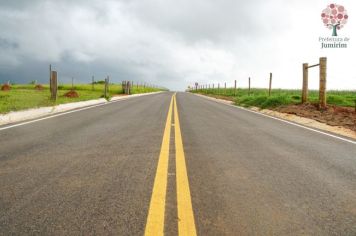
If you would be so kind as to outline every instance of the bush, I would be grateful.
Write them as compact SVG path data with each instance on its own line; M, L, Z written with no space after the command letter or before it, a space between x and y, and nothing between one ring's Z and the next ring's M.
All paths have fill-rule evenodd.
M105 84L105 80L100 80L98 81L94 81L94 84ZM91 82L91 84L92 84L92 83Z

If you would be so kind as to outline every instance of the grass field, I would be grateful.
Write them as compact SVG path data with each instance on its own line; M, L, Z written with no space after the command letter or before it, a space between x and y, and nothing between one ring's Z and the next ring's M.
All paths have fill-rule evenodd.
M248 89L237 89L235 97L234 94L234 89L228 89L207 89L195 91L195 90L191 92L197 93L220 96L224 96L236 102L237 105L246 106L244 107L254 106L262 108L271 108L276 107L282 105L297 104L301 103L301 90L296 90L274 89L271 92L271 96L268 96L268 89L251 89L249 96ZM327 91L327 103L331 105L343 106L348 107L354 107L356 99L356 91L339 91L336 90L332 91ZM318 91L309 91L309 103L318 103L318 98L319 94Z
M79 98L69 98L62 96L67 92L71 90L72 86L66 84L58 86L58 98L55 102L50 100L50 94L48 85L44 85L44 90L39 91L34 89L34 85L25 84L23 85L12 85L12 89L9 91L0 91L0 114L7 113L11 111L15 111L38 107L51 106L59 104L82 101L101 98L103 97L104 85L102 84L94 84L94 91L91 84L87 84L75 85L74 88L77 92L79 94ZM161 89L146 87L140 87L134 86L132 89L132 94L145 93L159 91ZM114 95L123 93L121 85L113 84L109 84L109 97Z

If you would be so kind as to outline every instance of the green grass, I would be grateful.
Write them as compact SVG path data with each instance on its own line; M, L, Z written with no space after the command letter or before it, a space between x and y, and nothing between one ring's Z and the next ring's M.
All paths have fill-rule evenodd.
M50 94L48 85L44 85L44 90L40 91L34 89L34 85L26 84L22 85L13 85L10 91L0 91L0 114L7 113L11 111L17 111L32 108L57 105L66 103L90 100L102 98L103 96L104 84L94 84L94 91L91 84L87 84L75 85L74 88L77 92L79 94L79 98L67 98L62 96L72 88L72 86L67 84L59 85L58 98L55 102L50 100ZM139 87L135 86L132 89L132 94L145 93L159 91L161 89L146 87ZM109 84L109 98L117 94L121 94L123 93L121 85L113 84Z
M276 107L281 105L296 104L301 103L301 90L297 90L275 89L271 91L271 96L268 96L268 89L251 89L250 94L248 93L248 89L237 89L236 96L234 94L234 89L228 89L213 89L193 91L191 92L212 95L232 97L236 104L247 107L252 106L263 108L271 108ZM333 105L349 107L354 107L356 99L356 91L342 91L332 90L327 92L327 103ZM312 90L309 93L309 102L314 103L318 103L318 98L319 94L318 91Z

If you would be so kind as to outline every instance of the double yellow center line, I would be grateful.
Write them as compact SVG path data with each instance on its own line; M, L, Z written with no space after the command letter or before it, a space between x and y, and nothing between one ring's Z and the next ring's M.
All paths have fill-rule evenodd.
M174 113L175 150L176 168L176 177L177 199L178 225L178 234L183 235L196 236L196 231L195 224L190 192L183 145L176 99L176 93L172 97L169 108L164 132L158 164L153 188L145 232L145 236L157 236L164 235L165 207L167 186L170 141L172 121L172 110Z

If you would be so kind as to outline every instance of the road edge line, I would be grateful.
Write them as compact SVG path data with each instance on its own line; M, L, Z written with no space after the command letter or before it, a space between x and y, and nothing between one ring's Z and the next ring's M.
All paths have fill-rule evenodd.
M355 141L335 135L322 131L308 127L303 125L279 118L265 114L242 107L235 105L230 104L214 100L209 97L192 93L189 93L196 96L204 98L213 102L214 102L232 107L249 112L256 114L273 119L296 126L302 128L312 131L317 132L315 133L323 134L330 137L354 144L356 144L356 141Z

